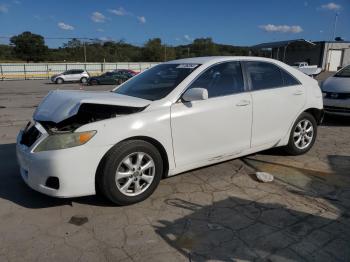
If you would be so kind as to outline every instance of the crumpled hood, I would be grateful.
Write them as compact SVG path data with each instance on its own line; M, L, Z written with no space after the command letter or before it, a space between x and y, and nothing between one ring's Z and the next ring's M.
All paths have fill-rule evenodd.
M328 92L345 93L349 93L350 91L350 78L344 77L330 77L324 81L322 85L322 91Z
M78 113L78 111L81 105L86 103L91 104L111 105L122 106L135 107L137 108L144 107L150 104L149 100L118 94L106 91L78 91L58 90L50 91L48 95L43 100L39 105L35 112L34 111L33 119L37 121L48 121L58 123Z

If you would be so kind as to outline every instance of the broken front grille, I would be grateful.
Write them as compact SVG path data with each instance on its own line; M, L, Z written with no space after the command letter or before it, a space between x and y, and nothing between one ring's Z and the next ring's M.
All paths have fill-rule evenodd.
M41 134L39 130L34 125L24 131L22 135L22 137L20 143L29 147L33 145L37 140L40 136Z

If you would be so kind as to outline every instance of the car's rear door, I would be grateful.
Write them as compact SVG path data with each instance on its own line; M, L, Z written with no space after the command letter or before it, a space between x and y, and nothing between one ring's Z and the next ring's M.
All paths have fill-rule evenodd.
M182 167L189 166L193 166L197 163L206 163L215 162L228 156L236 154L250 147L252 115L252 104L250 92L245 92L241 66L240 62L236 61L217 64L211 67L199 76L188 88L202 87L208 89L209 99L205 100L189 102L184 102L180 100L171 106L171 123L174 153L176 164Z
M79 81L82 77L83 70L75 69L77 70L72 70L72 73L70 77L72 79L69 81Z
M284 69L271 62L259 61L246 61L244 63L251 92L253 104L252 147L268 146L276 144L287 134L289 129L305 103L306 96L304 88L299 81Z

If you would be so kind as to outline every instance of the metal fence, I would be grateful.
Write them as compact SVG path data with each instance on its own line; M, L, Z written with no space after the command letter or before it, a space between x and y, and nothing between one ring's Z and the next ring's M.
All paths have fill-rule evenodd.
M71 69L82 69L88 71L91 76L98 75L104 72L109 71L121 69L130 69L139 72L141 72L157 64L158 63L142 62L126 63L121 63L6 63L0 64L0 80L41 79L50 79L51 76Z

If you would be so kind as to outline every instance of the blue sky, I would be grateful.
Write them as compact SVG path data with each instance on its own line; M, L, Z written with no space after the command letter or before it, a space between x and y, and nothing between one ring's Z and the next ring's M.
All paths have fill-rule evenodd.
M328 40L332 37L334 16L337 11L339 15L336 35L350 41L350 0L344 0L223 0L134 0L62 0L58 1L48 0L0 0L0 36L11 36L25 31L29 31L40 34L46 37L82 37L118 40L122 39L133 44L141 45L150 38L159 37L166 43L171 45L186 44L199 37L212 37L215 42L238 45L251 45L263 42L300 38L311 40ZM52 47L60 46L65 40L53 40L46 39L46 43ZM6 39L0 39L1 43L7 43Z

